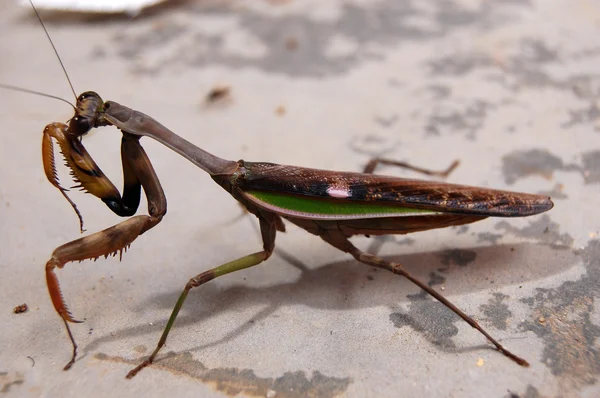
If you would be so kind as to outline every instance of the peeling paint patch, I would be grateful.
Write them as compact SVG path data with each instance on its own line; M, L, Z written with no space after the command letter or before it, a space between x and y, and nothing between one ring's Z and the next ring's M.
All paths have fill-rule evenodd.
M231 396L240 396L265 397L270 396L290 398L297 398L310 396L317 397L335 397L344 393L352 382L352 378L342 378L328 377L315 370L309 379L303 371L285 372L282 376L275 378L262 378L257 376L252 369L223 368L208 369L199 361L195 360L189 352L178 354L171 352L166 354L166 357L153 364L150 368L165 370L174 374L187 376L211 385L218 391ZM94 356L98 360L119 362L133 365L137 365L136 361L99 353Z
M328 57L333 59L340 58L351 57L358 51L359 47L358 43L357 43L350 38L344 35L337 34L328 38L328 42L326 47L324 49L324 54Z
M574 92L579 98L588 100L592 100L600 98L600 75L584 75L573 77L570 82Z
M467 225L463 225L458 227L454 226L451 228L456 228L457 234L458 235L464 234L468 232L469 228L469 226Z
M600 183L600 150L595 150L597 151L592 151L582 154L582 173L586 184Z
M568 121L561 126L566 129L579 125L591 124L596 124L594 128L596 131L600 131L600 127L595 123L600 120L600 109L597 103L594 102L582 109L571 110L569 111L570 117L569 121Z
M399 239L393 235L384 235L380 236L373 236L370 244L366 252L373 253L379 253L383 245L387 243L393 243L399 246L405 246L403 245L409 246L413 245L416 241L415 239L406 237L406 238Z
M574 239L567 233L561 234L559 225L551 220L549 216L545 214L533 221L527 227L521 228L514 227L508 221L500 221L495 226L495 230L503 230L516 236L526 238L534 238L542 243L554 246L570 247L573 243Z
M484 54L480 53L470 52L472 53L455 54L438 58L429 62L429 74L436 76L463 76L473 71L478 68L490 66L492 64L490 58Z
M510 12L517 7L529 7L528 5L498 0L489 0L481 7L470 7L460 2L432 2L425 8L414 2L400 2L392 0L384 0L361 5L350 2L330 7L325 18L314 15L310 17L289 13L268 14L249 4L242 7L230 5L219 8L210 5L196 4L189 6L175 24L157 18L137 22L141 29L113 38L110 44L119 56L135 64L138 72L153 74L184 64L199 67L214 65L226 65L239 68L253 67L261 70L295 76L319 77L344 74L354 67L386 57L386 48L399 46L406 42L426 42L446 37L453 32L467 27L486 30L511 23L518 19ZM226 50L227 44L236 33L242 32L242 37L252 37L253 47L260 47L259 56L244 54L244 41L233 40L236 51ZM291 53L281 42L281 38L292 38L298 44ZM154 54L162 54L152 62Z
M441 263L445 266L442 270L446 270L452 265L466 266L476 260L477 254L475 251L467 250L455 249L451 249L441 253Z
M543 340L545 346L542 355L542 361L559 380L558 384L560 392L557 396L570 396L587 385L596 383L600 375L600 354L596 342L600 337L600 327L592 322L592 317L595 313L595 300L600 294L600 240L592 240L578 253L581 257L586 271L578 280L565 282L557 288L549 289L538 289L536 294L526 301L533 304L533 318L519 325L522 330L531 331ZM544 322L539 322L540 317L544 317Z
M399 115L395 114L388 117L378 116L374 118L375 122L382 127L386 128L390 128L391 127L399 121Z
M492 245L496 245L497 243L503 236L502 234L496 234L488 232L483 232L485 233L478 233L477 238L479 243L480 242L488 242L492 244Z
M517 151L503 157L503 172L505 180L507 184L512 184L521 178L527 177L531 175L538 175L547 179L552 179L554 171L576 171L582 174L585 184L600 183L600 151L597 150L581 153L582 166L574 164L565 164L561 159L545 150L537 149L526 151ZM554 197L562 199L568 198L562 191L561 184L557 184L549 194Z
M372 158L380 157L395 150L399 143L395 137L386 137L374 134L364 134L366 135L356 136L351 139L348 144L349 148L357 154L366 155Z
M433 272L431 273L430 274L430 278L427 285L431 287L437 285L441 285L446 282L446 278L439 274L437 273Z
M523 396L523 398L539 398L541 397L539 392L534 386L530 385L528 385L526 389L525 393Z
M156 48L165 47L174 41L187 34L189 28L179 23L170 22L166 23L153 25L151 30L142 35L133 37L122 32L120 32L112 38L113 42L119 44L118 55L129 60L134 60L139 53L140 48ZM98 53L98 46L93 50Z
M426 87L426 88L432 95L435 100L442 100L448 98L449 98L452 93L452 88L446 85L438 84L432 84Z
M21 372L0 372L0 393L9 393L13 387L22 385L25 381L24 376Z
M510 297L501 293L494 293L493 298L489 300L487 304L480 305L480 310L485 314L495 328L501 330L507 330L508 321L512 314L504 300Z
M503 156L503 172L506 183L510 185L516 182L518 179L527 177L531 175L538 175L546 179L551 179L555 171L559 170L572 171L581 169L576 165L567 165L558 157L543 149L533 149L526 151L519 151L513 152L508 155Z
M567 199L568 197L564 192L564 185L560 183L558 183L551 189L553 190L545 191L538 191L538 194L542 195L549 196L553 199Z
M533 39L527 38L522 40L520 44L521 49L519 58L522 62L527 63L542 64L552 62L558 60L557 52L555 50L551 49L542 41L538 39Z
M492 79L512 90L520 89L528 87L535 88L549 87L561 90L571 89L572 83L551 77L542 67L548 64L556 64L561 61L558 52L539 39L529 38L522 38L513 48L502 51L474 51L450 54L436 58L428 63L429 72L432 77L445 76L460 78L472 73L484 71Z
M442 348L455 348L456 346L452 338L458 334L458 329L454 323L461 320L459 317L442 304L429 298L426 292L407 296L411 302L409 309L407 313L399 312L394 312L389 315L389 319L396 328L402 328L407 326L418 332L423 334L431 343Z
M490 109L496 107L488 102L477 99L465 105L449 104L439 105L433 109L432 113L428 117L424 129L428 135L440 135L444 133L452 134L457 133L465 133L468 139L475 139L477 133L483 126Z
M394 242L398 245L403 246L401 245L406 245L408 246L413 245L416 241L416 240L412 238L406 237L407 238L399 239L394 239Z
M530 385L528 385L524 393L522 394L511 392L509 390L509 394L506 398L541 398L541 396L539 392L534 386Z

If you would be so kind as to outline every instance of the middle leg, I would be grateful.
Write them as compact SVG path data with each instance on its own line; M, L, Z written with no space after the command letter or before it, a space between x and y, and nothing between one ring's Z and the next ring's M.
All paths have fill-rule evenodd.
M432 170L414 166L408 163L384 158L372 158L369 162L364 168L363 173L372 174L379 164L389 165L403 168L417 172L423 174L433 176L437 176L442 178L446 178L460 163L457 159L445 170L441 171Z
M259 216L261 232L263 243L263 250L252 254L247 255L209 270L199 274L189 280L185 286L176 303L159 341L156 347L149 357L127 374L126 378L131 379L140 371L152 363L160 350L165 344L170 331L186 299L189 292L192 288L198 287L220 276L224 275L257 265L268 259L272 254L274 247L277 228L277 220L281 221L277 216L268 218L268 220Z

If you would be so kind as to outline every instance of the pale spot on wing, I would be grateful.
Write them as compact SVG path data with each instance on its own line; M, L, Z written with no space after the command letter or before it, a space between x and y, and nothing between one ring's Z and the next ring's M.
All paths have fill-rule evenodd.
M347 185L343 186L331 186L327 188L327 192L329 196L336 198L348 198L350 195L349 189Z

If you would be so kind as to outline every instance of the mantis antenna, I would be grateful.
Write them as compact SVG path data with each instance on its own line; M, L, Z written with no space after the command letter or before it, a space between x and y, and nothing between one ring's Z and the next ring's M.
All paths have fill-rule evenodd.
M29 1L51 45L60 64L68 83L73 94L77 101L77 96L74 89L71 81L65 67L53 42L43 22L43 21L32 0ZM0 83L0 88L36 95L59 100L64 102L70 105L74 109L76 108L68 101L60 97L33 90L2 83Z
M54 51L64 73L75 99L77 99L77 95L61 58L47 30L40 15L33 2L33 0L29 0L30 3L49 41Z

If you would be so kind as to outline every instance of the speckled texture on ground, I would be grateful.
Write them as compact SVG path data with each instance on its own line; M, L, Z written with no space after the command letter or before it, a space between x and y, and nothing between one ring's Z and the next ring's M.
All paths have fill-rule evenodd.
M134 17L44 13L44 18L78 92L94 89L104 97L147 113L187 139L224 158L283 163L335 170L360 170L371 156L382 155L441 170L458 158L462 163L448 181L552 195L556 207L547 214L525 219L489 219L476 224L404 236L356 240L357 246L401 263L475 318L504 344L533 364L524 370L490 348L485 339L441 305L402 278L366 267L295 227L278 236L275 254L263 265L215 280L190 294L158 363L127 382L123 375L153 348L185 282L201 271L257 250L261 246L255 219L241 216L238 205L200 170L153 141L143 140L169 199L169 213L158 227L138 239L124 258L69 264L57 273L73 315L86 321L72 328L80 345L80 358L68 373L61 370L71 354L68 339L47 295L43 267L55 247L79 236L76 217L61 195L46 181L40 160L41 131L48 122L68 120L71 111L60 102L4 90L0 96L1 143L0 148L0 303L0 396L181 396L354 397L441 396L464 397L563 397L600 395L599 315L600 281L600 107L600 6L589 0L446 0L442 1L352 0L204 1L171 1ZM72 98L51 49L32 11L5 0L0 18L0 82ZM105 128L88 135L83 142L107 174L120 186L119 132ZM120 221L95 198L74 193L90 233ZM208 105L204 98L214 87L230 87L228 97ZM25 302L30 310L16 315L12 308ZM386 167L381 173L419 177Z

